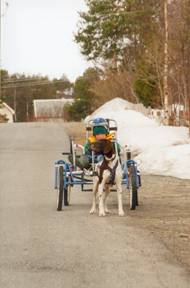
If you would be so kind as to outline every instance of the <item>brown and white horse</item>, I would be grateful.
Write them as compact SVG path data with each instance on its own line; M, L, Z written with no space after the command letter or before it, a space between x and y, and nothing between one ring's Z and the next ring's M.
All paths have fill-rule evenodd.
M122 170L119 158L115 149L115 145L111 141L104 139L106 140L101 140L91 144L91 149L96 153L103 155L103 161L96 164L95 169L95 174L93 178L93 200L92 207L90 211L90 215L96 212L96 197L98 191L99 207L99 216L105 216L109 211L107 207L106 200L110 192L110 187L116 184L118 200L118 212L119 216L124 216L123 206L122 199Z

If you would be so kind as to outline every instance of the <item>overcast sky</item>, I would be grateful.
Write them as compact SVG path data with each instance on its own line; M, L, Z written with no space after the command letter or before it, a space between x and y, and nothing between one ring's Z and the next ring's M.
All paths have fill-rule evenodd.
M85 0L6 0L9 4L8 8L4 11L2 19L2 68L7 70L11 73L20 72L18 73L39 74L60 78L64 73L71 81L75 80L77 76L82 75L83 71L90 65L81 54L79 46L75 43L73 34L77 29L77 22L79 18L77 11L85 11Z

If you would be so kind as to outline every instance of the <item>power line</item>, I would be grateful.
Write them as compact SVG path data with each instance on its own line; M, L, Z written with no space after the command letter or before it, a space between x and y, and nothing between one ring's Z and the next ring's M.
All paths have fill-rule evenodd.
M17 82L19 83L20 82L29 82L27 81L22 81L18 80L20 81L15 81L6 82L2 82L2 90L3 89L19 88L24 87L40 86L45 85L51 85L61 83L65 83L65 80L57 80L52 82L48 81L32 82L31 83L17 84ZM4 84L9 84L7 85L3 85ZM13 86L12 84L13 82Z
M25 82L29 81L27 82L34 81L47 81L51 82L60 81L66 81L64 80L50 80L45 77L37 78L34 77L36 76L32 77L26 77L22 76L25 78L12 78L6 77L8 78L3 78L3 82L5 83L14 82Z
M2 82L6 84L6 83L10 83L23 82L29 82L34 81L32 82L37 81L49 81L46 79L42 80L44 79L37 79L33 78L32 80L32 78L28 79L30 78L26 79L27 78L19 79L12 79L8 78L4 79L3 77Z

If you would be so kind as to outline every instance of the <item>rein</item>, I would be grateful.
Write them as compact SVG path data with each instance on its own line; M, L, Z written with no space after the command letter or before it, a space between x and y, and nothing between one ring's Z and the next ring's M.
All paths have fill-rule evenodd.
M97 175L99 179L99 184L102 182L103 178L103 173L106 169L107 170L110 172L109 182L106 184L114 185L115 179L116 170L118 166L119 161L117 160L113 168L109 167L108 164L110 162L114 161L116 157L115 148L114 150L113 144L108 140L105 139L95 143L92 146L92 150L94 149L95 152L97 153L97 152L103 155L104 157L99 169L100 169L99 173L95 172L94 176L95 175Z
M103 179L103 174L104 170L109 170L110 174L110 179L108 183L107 184L115 185L114 184L115 180L115 176L116 170L118 166L118 159L116 162L113 168L109 167L108 164L111 161L107 161L104 157L104 159L100 167L100 175L98 175L99 179L99 183L100 185ZM114 160L116 156L113 156L115 157L111 160Z

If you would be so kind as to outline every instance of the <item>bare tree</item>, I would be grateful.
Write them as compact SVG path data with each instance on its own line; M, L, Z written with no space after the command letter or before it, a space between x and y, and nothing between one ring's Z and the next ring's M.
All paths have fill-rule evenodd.
M164 20L165 32L164 49L164 74L163 81L164 101L165 119L167 126L169 123L169 107L168 90L168 0L164 0Z

